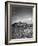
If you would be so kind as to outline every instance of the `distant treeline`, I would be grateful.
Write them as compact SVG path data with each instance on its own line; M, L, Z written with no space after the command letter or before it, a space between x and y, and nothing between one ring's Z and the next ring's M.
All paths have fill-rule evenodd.
M27 29L28 28L32 28L33 26L33 24L24 23L20 22L12 24L13 27L23 27Z

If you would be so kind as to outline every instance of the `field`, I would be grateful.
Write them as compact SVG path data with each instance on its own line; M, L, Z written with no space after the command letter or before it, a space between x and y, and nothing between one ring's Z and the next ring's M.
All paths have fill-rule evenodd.
M20 38L18 39L23 38L32 38L33 36L33 24L24 23L20 22L16 23L15 23L11 25L11 31L10 35L11 33L11 38L13 39Z

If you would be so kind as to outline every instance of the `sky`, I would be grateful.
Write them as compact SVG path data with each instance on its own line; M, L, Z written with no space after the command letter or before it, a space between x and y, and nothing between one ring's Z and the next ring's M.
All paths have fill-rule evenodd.
M28 23L32 23L32 7L28 6L30 7L26 6L11 6L11 10L10 8L11 12L11 15L10 13L11 17L11 24L16 23L14 22L19 22L20 21L26 23L24 22Z

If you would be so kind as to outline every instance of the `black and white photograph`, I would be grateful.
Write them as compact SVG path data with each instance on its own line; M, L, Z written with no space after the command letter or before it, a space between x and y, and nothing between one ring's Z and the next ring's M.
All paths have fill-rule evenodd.
M5 19L6 26L5 30L7 31L5 31L6 35L5 33L5 39L7 44L14 43L23 43L36 42L36 3L29 3L17 2L6 2L7 5L5 5L6 9L5 7L6 12L5 13L6 17L5 15L6 21Z
M11 32L11 38L14 39L12 38L16 39L19 38L17 39L24 38L32 38L33 36L33 27L32 16L33 18L32 11L32 7L26 6L21 6L18 5L14 6L10 6L13 8L10 9L11 13L10 12L11 18L10 17L11 21L10 19L11 27L10 26L11 29L10 34Z

